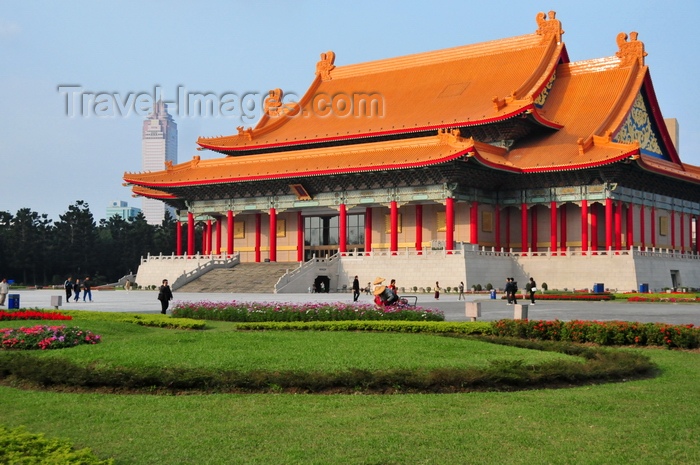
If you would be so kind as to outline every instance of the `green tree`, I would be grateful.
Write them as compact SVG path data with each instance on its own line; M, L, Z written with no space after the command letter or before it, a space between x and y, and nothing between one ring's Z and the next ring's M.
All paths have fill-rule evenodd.
M164 255L169 255L175 252L176 246L176 219L166 210L164 219L161 224L155 228L154 243L154 248L153 253L161 253Z
M0 280L3 277L11 278L12 274L12 270L7 257L9 257L9 242L11 227L13 216L10 212L4 211L0 211L0 257L5 257L0 260Z
M49 233L51 229L50 221L45 213L41 215L27 208L19 209L11 221L10 226L7 254L10 265L21 275L23 284L35 284L45 282L48 265L45 261L49 255ZM41 280L37 280L37 272L41 272Z
M57 249L56 255L63 266L66 273L71 273L79 277L99 274L97 268L97 234L96 223L87 203L80 200L68 207L68 211L64 214L59 216L60 220L55 223L56 233L55 242Z

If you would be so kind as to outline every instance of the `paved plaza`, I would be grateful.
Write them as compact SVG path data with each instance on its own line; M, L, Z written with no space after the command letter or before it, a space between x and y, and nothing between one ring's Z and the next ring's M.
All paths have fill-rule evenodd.
M594 302L540 301L528 309L530 319L545 320L617 320L647 322L661 322L673 324L691 324L700 325L700 304L646 303L635 303L602 301ZM157 291L92 290L93 302L85 302L64 302L60 310L77 309L111 312L125 312L156 313L160 312L160 302L156 299ZM195 301L284 302L298 303L309 302L352 302L352 293L312 294L248 294L216 293L179 293L175 290L173 303L180 301ZM464 301L459 301L456 294L442 294L440 300L436 301L431 294L418 294L418 306L442 310L445 314L447 321L467 321ZM12 290L10 294L20 294L20 308L34 308L51 309L51 297L60 295L66 300L61 288L56 290ZM483 295L466 295L469 301L477 300L482 302L482 314L481 321L490 321L513 317L513 308L500 299L492 300ZM362 293L359 302L368 304L372 303L373 296ZM528 303L524 299L519 303Z

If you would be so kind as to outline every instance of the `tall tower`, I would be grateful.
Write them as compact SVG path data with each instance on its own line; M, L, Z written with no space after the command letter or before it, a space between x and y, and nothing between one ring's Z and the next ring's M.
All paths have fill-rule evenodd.
M166 160L177 164L178 140L177 125L167 111L167 105L160 100L154 105L154 110L143 123L142 136L142 167L144 171L160 171L164 169ZM166 209L174 216L174 210L163 202L159 200L143 198L142 203L142 209L148 223L152 225L160 225L164 218Z

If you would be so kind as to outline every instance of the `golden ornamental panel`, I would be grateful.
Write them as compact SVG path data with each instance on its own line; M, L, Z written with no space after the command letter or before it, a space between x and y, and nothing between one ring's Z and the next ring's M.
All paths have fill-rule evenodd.
M240 239L245 238L245 221L236 221L234 224L234 228L233 237L236 239Z
M663 216L658 218L659 226L659 235L662 236L667 236L668 234L668 230L669 226L668 217Z
M386 213L385 218L385 231L386 235L391 233L391 215ZM398 213L400 214L397 214L397 232L400 233L402 232L402 214Z
M489 233L493 231L493 213L490 211L482 211L481 220L481 231L484 232L489 232Z
M276 236L279 237L286 237L286 220L284 219L278 219L276 223Z

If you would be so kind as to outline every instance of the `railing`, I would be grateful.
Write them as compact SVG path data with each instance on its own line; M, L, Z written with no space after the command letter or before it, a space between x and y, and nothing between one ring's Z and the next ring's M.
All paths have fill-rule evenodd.
M566 256L573 257L587 257L606 256L612 258L622 256L640 256L662 258L690 260L700 260L700 256L691 251L687 251L683 252L676 250L666 248L648 247L643 248L638 246L631 249L621 249L593 250L583 251L579 249L574 249L568 248L564 251L558 250L553 251L549 249L534 251L530 249L525 252L519 251L514 253L512 249L507 253L512 256L529 257L562 257Z
M302 263L299 267L291 271L287 271L278 281L275 286L276 292L280 291L287 285L305 274L312 269L315 269L319 264L324 263L327 265L332 265L339 260L338 254L334 254L333 256L322 258L314 257L306 262Z
M395 251L391 251L387 249L376 249L369 252L360 251L340 252L335 255L345 258L365 258L380 257L384 258L389 257L423 257L423 258L439 256L463 256L466 252L460 249L454 250L435 250L427 249L419 251L412 248L405 248Z
M192 270L185 272L176 279L172 284L172 289L175 290L187 284L214 269L221 268L230 268L240 263L240 254L237 253L232 256L223 254L223 255L200 256L199 258L207 259L207 261Z
M141 264L151 261L174 261L197 260L227 260L234 259L241 256L239 253L232 254L210 254L206 255L202 254L186 255L188 254L180 255L176 255L173 253L170 255L163 255L162 253L158 255L152 255L149 253L145 258L141 257Z
M425 258L438 256L453 257L486 256L515 257L562 257L567 256L571 257L620 256L640 256L692 260L700 260L700 255L690 251L683 252L667 248L634 247L632 250L626 249L592 250L584 251L567 247L565 251L548 249L540 250L515 251L511 248L509 249L490 247L481 247L471 244L463 244L461 248L453 250L437 249L426 249L419 251L412 247L408 247L393 251L386 249L376 249L370 252L358 251L338 252L338 256L348 259L380 257L384 258L401 257L408 257Z

